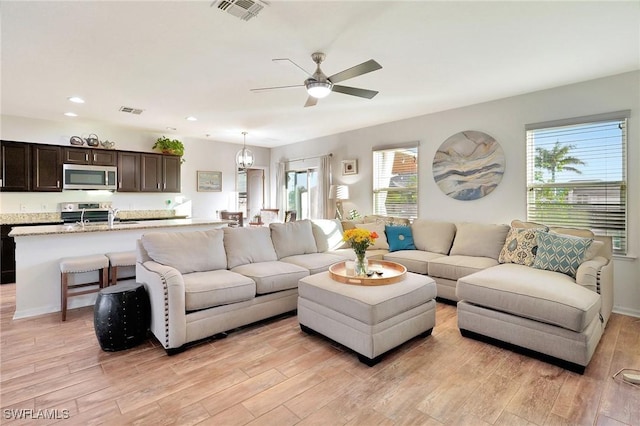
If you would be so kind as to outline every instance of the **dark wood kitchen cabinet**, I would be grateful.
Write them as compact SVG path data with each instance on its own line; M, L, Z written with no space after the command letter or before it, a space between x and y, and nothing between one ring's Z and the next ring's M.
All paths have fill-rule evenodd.
M74 147L63 147L63 164L70 164L96 165L109 166L116 166L118 161L117 156L117 151L113 150L80 148Z
M139 192L141 189L141 157L140 153L130 152L118 152L118 185L117 192Z
M13 238L8 235L12 228L12 225L0 225L0 262L1 260L0 269L0 284L15 283L15 242Z
M1 141L1 175L2 183L0 186L0 191L30 191L31 174L30 172L31 152L30 145L25 143L9 141Z
M181 184L181 180L180 176L181 170L181 160L179 156L174 156L155 154L141 154L141 192L180 192Z
M2 156L1 160L2 166L2 191L24 191L53 192L62 191L62 182L61 147L54 145L31 144L11 141L1 141L2 147Z
M32 182L31 191L47 191L49 192L62 191L62 176L61 147L53 145L32 145L31 149L32 153Z

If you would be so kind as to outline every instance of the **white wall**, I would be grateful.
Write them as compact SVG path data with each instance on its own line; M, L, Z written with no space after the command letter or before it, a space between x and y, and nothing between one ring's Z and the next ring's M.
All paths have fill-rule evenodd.
M628 203L629 257L615 259L615 308L617 312L640 316L640 264L637 257L640 250L640 142L640 72L633 72L441 112L311 140L272 149L272 183L278 160L333 153L334 183L350 184L350 201L344 203L345 211L356 207L362 215L372 212L372 147L419 140L419 217L452 221L472 221L492 223L508 223L513 219L526 219L525 124L631 109L628 134ZM492 136L502 145L506 158L506 169L502 182L490 195L476 201L460 201L448 197L441 192L432 177L432 163L436 150L446 138L463 130L479 130ZM358 176L342 176L340 170L341 160L358 159L359 170Z
M101 201L112 200L114 207L126 210L158 210L175 208L178 214L187 214L199 218L210 218L217 217L216 210L235 210L235 156L241 145L214 141L204 138L200 139L186 138L173 134L166 134L166 136L181 140L185 146L184 162L181 171L182 193L111 193L100 191L65 191L58 193L0 193L0 213L19 213L23 206L25 212L58 212L58 203L73 201ZM80 136L95 132L101 140L107 139L116 142L115 149L145 152L153 152L152 147L160 133L148 132L73 119L57 122L2 115L1 120L0 139L69 146L69 138L74 135ZM222 171L223 181L222 192L196 192L196 170L213 171ZM269 168L270 151L266 148L250 146L256 159L256 167Z

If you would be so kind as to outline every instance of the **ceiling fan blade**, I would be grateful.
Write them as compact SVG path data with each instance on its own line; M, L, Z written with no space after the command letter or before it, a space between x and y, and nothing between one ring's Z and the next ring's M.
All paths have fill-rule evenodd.
M318 100L317 98L310 96L309 96L304 106L305 107L315 106L317 104Z
M371 99L380 92L376 91L339 85L333 85L332 91L335 92L356 96L364 98Z
M377 70L383 67L374 60L370 60L350 68L337 73L327 78L334 84L345 80Z
M304 72L307 76L309 76L313 75L299 65L288 58L275 58L271 60L274 61L288 61L295 66Z
M298 85L280 86L270 87L258 88L250 89L250 91L254 92L258 91L262 91L278 89L294 88L299 87L304 87L303 83Z

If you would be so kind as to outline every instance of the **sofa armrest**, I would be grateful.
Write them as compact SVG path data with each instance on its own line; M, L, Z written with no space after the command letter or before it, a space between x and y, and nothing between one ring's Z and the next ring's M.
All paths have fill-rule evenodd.
M576 275L576 283L597 292L601 295L601 312L603 323L606 326L613 307L613 265L612 261L604 257L599 256L581 264L578 269Z
M186 343L186 320L185 297L185 288L182 274L174 268L151 261L136 264L136 278L138 282L144 283L150 298L151 310L151 330L165 349L179 348Z

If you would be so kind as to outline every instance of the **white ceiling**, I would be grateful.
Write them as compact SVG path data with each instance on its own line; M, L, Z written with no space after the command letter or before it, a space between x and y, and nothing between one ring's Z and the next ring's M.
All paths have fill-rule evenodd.
M2 114L56 120L90 120L179 136L242 143L241 131L248 131L248 144L272 147L457 107L640 69L640 2L557 2L301 1L273 1L256 17L246 22L210 6L211 1L74 1L1 1ZM312 73L315 69L309 54L318 50L328 55L322 67L327 76L373 58L384 68L339 84L380 91L372 101L334 92L315 107L303 108L307 96L303 87L254 93L249 88L302 84L306 75L288 62L273 62L272 58L289 58ZM145 110L140 116L118 112L121 105ZM68 96L83 96L85 105L70 104ZM78 113L77 119L62 116L68 110ZM186 116L197 116L197 122L185 121Z

